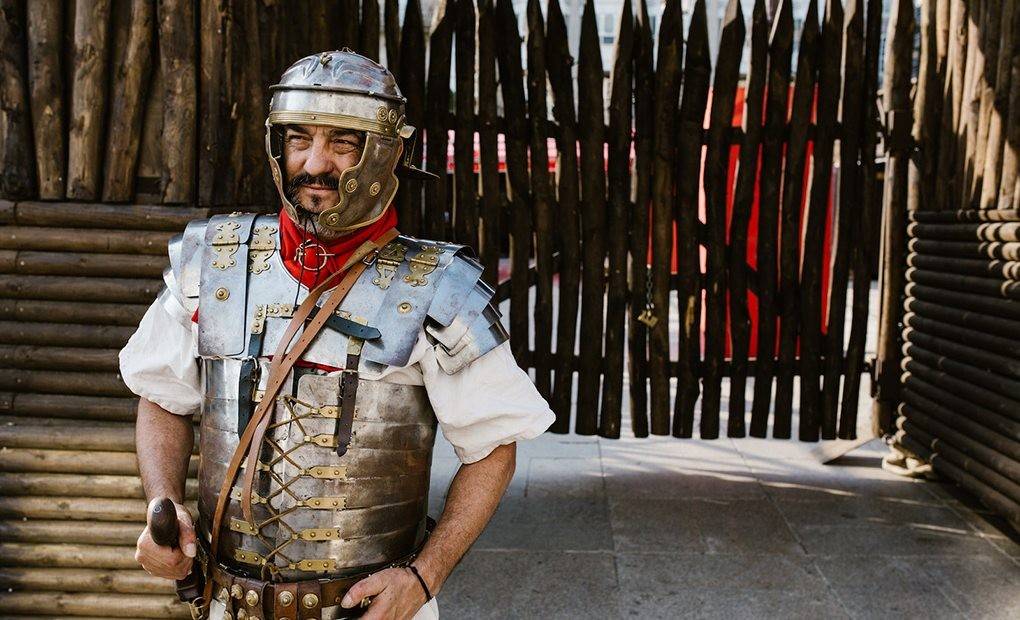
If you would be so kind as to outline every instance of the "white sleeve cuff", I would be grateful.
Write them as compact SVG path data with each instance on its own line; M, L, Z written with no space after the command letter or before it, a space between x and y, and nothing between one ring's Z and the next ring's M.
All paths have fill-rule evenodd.
M420 361L425 384L442 432L453 446L458 457L464 463L475 462L485 457L498 446L539 436L554 422L555 416L526 373L516 365L507 342L480 357L459 372L449 375L442 371L431 349Z

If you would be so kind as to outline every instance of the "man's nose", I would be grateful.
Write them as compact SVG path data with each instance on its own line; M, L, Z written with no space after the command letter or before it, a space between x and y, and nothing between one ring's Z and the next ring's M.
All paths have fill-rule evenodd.
M332 163L326 150L325 145L313 143L304 165L304 172L313 177L325 174L332 171Z

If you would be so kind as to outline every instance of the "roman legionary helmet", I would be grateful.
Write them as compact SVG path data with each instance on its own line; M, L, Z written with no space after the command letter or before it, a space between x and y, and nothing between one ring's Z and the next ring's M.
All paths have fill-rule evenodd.
M368 225L381 217L397 190L398 181L394 173L403 148L403 139L411 136L415 128L405 124L405 102L392 73L379 64L346 48L308 56L296 62L285 71L279 83L271 87L272 95L266 126L266 147L274 182L284 206L293 219L297 220L297 211L286 195L281 165L282 151L282 127L291 124L325 125L366 132L360 162L342 172L339 181L339 202L318 215L317 226L339 233L345 233Z

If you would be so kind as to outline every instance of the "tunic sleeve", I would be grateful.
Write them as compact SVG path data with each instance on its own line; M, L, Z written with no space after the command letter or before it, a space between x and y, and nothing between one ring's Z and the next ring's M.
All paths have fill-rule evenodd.
M176 304L165 288L159 298L148 308L137 329L118 356L122 380L133 393L154 403L172 413L180 415L191 415L199 411L202 399L200 369L197 351L197 338L191 321L184 308Z
M419 360L425 385L442 432L454 447L457 456L464 463L472 463L485 457L498 446L537 437L551 425L555 418L546 401L538 392L530 378L516 363L510 351L509 342L504 343L476 359L457 373L450 375L441 369L432 348Z

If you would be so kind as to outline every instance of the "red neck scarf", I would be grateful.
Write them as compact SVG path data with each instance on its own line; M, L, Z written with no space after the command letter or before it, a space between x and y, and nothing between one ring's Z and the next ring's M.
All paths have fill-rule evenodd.
M373 240L397 225L396 211L391 204L377 221L336 239L325 241L319 239L296 224L285 210L281 210L279 219L280 225L280 246L281 258L286 269L306 287L310 289L329 276L340 270L356 249L366 241ZM305 246L299 257L298 252L303 243Z

